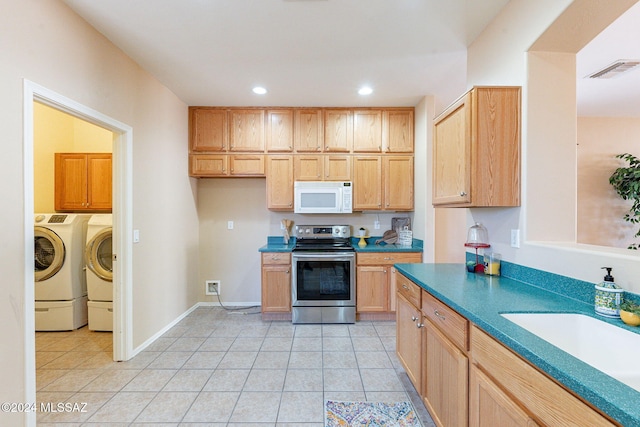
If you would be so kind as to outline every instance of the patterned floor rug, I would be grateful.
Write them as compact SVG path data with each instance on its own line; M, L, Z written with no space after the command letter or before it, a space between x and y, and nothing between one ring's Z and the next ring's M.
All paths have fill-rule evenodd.
M421 427L420 422L410 402L394 402L390 403L380 402L352 402L327 400L325 403L325 427Z

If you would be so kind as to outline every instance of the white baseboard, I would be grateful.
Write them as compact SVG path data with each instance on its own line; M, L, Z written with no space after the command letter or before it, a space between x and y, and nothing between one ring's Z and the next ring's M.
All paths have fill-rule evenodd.
M134 349L133 350L132 358L133 357L144 350L156 340L173 327L186 317L198 307L200 303L196 303L186 311L171 322L162 329L148 339L139 346Z

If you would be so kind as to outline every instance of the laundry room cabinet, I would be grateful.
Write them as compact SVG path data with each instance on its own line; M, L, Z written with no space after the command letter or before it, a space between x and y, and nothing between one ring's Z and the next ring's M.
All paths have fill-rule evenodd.
M91 212L112 212L112 153L55 153L55 211L60 212L82 211Z

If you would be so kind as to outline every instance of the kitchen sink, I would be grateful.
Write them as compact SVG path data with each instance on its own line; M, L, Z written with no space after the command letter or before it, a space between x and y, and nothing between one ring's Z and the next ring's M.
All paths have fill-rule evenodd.
M553 345L636 390L640 391L640 364L637 359L640 352L640 335L601 320L586 315L573 313L502 313L503 317L534 334Z

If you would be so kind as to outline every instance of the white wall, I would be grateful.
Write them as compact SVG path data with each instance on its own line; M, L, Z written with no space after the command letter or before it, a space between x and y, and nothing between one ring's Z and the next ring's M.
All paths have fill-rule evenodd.
M214 179L201 179L198 186L198 208L200 224L200 243L199 257L200 269L197 289L199 301L218 303L217 297L205 295L205 280L221 280L221 299L223 304L234 305L246 305L261 302L261 269L259 248L267 244L267 236L283 236L280 226L282 219L291 219L297 225L342 224L351 225L354 231L361 227L367 228L372 235L381 235L386 230L390 229L393 217L410 217L413 225L413 212L401 213L356 213L348 215L304 215L287 212L269 211L266 207L266 182L264 178L218 178ZM378 219L382 225L379 230L374 230L374 222ZM234 221L234 230L228 230L228 221Z
M633 202L623 200L609 183L609 178L616 168L629 166L626 162L615 158L616 154L629 153L640 157L640 118L614 117L578 117L577 167L578 171L577 224L577 242L586 244L626 248L632 243L640 240L633 237L640 226L628 223L622 218L628 212Z
M522 143L523 180L522 193L523 202L521 208L499 209L470 209L467 226L477 219L487 226L493 249L503 254L505 260L596 283L602 279L600 267L606 265L614 267L616 280L624 289L640 294L640 256L632 251L576 244L576 205L577 189L575 145L577 141L575 98L575 53L602 29L603 19L611 22L632 4L634 0L616 3L613 10L611 2L578 0L570 1L549 0L532 2L512 0L469 49L468 65L469 85L498 84L523 86ZM521 229L523 242L520 249L510 248L510 228ZM559 16L563 25L552 25ZM534 44L537 50L528 52ZM598 19L584 19L587 15Z
M25 240L25 230L31 229L32 223L24 223L26 198L33 197L32 189L23 189L23 78L32 81L128 125L133 128L133 198L134 228L140 229L141 242L133 247L133 317L133 346L138 346L197 302L194 284L197 279L198 229L195 194L196 181L188 179L187 106L59 1L24 0L19 2L0 0L3 12L0 16L0 82L2 126L2 143L0 196L3 202L3 219L0 228L3 243L0 248L0 270L3 276L0 291L0 340L4 344L0 353L0 399L4 402L25 402L27 371L33 367L26 366L25 339L33 339L32 331L25 331L24 288L34 279L25 263L25 253L31 243ZM24 425L22 415L1 413L1 425Z
M113 134L112 132L50 107L36 102L34 106L34 134L33 138L34 154L34 212L54 212L55 180L55 152L91 152L108 153L112 152Z

